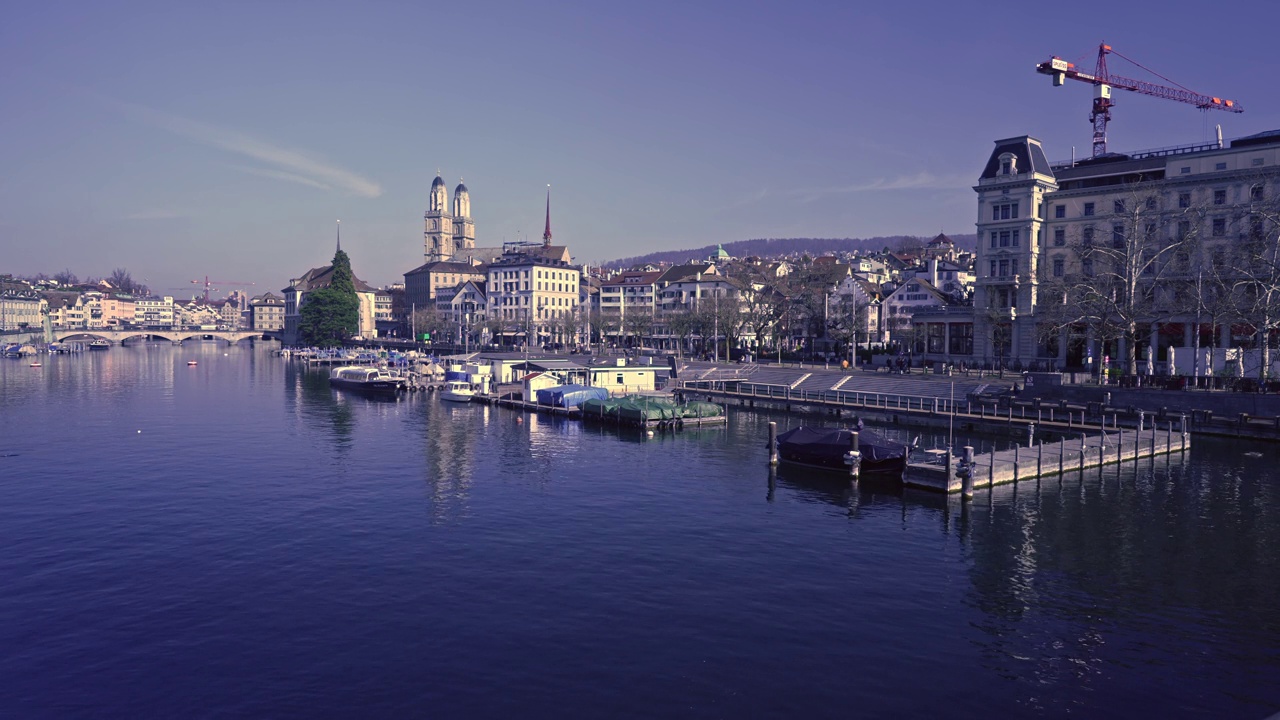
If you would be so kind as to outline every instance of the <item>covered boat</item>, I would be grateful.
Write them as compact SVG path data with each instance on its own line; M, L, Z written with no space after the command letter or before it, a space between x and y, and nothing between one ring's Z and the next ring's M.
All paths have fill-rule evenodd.
M604 400L610 398L607 388L587 386L576 384L569 384L537 390L536 395L538 404L564 408L574 408L579 407L589 400Z
M777 436L777 449L781 460L802 465L847 472L849 465L846 455L851 449L852 430L832 428L811 428L799 426ZM859 450L861 454L860 475L900 476L905 472L911 448L908 444L892 442L873 432L862 429L859 433Z

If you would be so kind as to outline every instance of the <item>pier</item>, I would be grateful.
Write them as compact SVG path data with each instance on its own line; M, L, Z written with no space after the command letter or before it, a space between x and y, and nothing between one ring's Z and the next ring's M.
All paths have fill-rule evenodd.
M1185 427L1169 421L1163 425L1133 429L1119 428L1094 434L1082 433L1077 437L1068 436L1056 442L1033 441L1030 437L1027 446L1017 445L1010 449L973 453L971 461L952 455L949 450L926 450L924 459L910 461L903 479L904 485L941 492L972 494L972 489L1058 475L1159 456L1186 453L1190 448L1190 436Z

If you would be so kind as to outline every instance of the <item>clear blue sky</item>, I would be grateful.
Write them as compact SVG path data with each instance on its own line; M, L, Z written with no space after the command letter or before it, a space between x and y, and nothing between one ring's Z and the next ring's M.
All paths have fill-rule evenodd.
M756 237L851 237L972 232L976 207L971 187L996 138L1028 133L1042 139L1052 160L1089 152L1091 87L1076 82L1057 89L1032 67L1055 54L1091 67L1100 40L1191 89L1238 100L1246 114L1203 113L1188 105L1119 92L1109 139L1113 150L1132 150L1201 141L1220 121L1228 138L1280 127L1280 59L1274 48L1280 8L1257 0L1229 7L1177 2L1099 6L1025 3L667 2L632 3L468 2L10 3L0 33L0 272L103 275L123 266L161 293L198 277L257 283L252 291L277 290L306 269L330 261L337 218L357 274L373 284L388 284L422 262L422 216L437 167L452 188L461 176L469 186L480 245L541 236L545 186L551 183L554 238L584 262ZM1112 72L1150 78L1114 58Z

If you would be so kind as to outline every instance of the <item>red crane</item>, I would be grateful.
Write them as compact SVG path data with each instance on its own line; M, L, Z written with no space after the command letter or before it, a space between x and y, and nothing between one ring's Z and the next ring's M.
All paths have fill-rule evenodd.
M212 285L216 284L226 286L234 285L245 286L251 286L255 284L251 282L223 281L211 281L206 274L203 281L199 280L190 280L192 284L203 285L204 290L203 299L206 306L209 302L209 295Z
M1203 110L1221 110L1240 114L1244 110L1234 101L1196 93L1156 73L1118 52L1105 43L1100 44L1094 74L1088 74L1075 69L1075 65L1056 56L1036 66L1037 72L1053 76L1053 86L1062 86L1067 78L1088 83L1095 87L1093 104L1090 120L1093 126L1093 158L1106 153L1106 126L1110 118L1110 109L1114 104L1110 95L1113 87L1194 105ZM1106 56L1112 53L1176 86L1171 87L1110 74L1107 69Z

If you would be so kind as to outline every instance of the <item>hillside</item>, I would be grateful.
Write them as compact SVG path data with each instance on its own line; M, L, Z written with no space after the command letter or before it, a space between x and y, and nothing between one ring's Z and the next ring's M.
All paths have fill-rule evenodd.
M923 245L932 239L913 236L881 236L869 238L773 238L744 240L723 244L725 251L731 256L739 258L752 256L767 257L797 256L807 254L812 257L857 251L877 251L887 247L892 250L907 249ZM698 248L655 252L644 255L617 259L603 263L604 268L625 268L639 265L664 263L679 264L694 260L703 260L715 253L717 245L710 245ZM972 251L976 248L976 234L948 234L959 249Z

